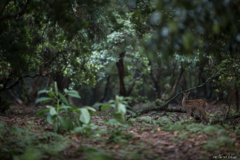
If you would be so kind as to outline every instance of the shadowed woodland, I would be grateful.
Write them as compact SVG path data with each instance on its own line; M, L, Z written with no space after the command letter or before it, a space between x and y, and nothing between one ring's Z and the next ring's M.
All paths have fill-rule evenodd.
M184 159L204 160L209 159L240 159L240 35L240 2L236 0L229 1L205 0L191 1L171 0L107 0L103 1L63 0L0 0L0 159L31 160L53 159L120 160L157 159L155 160Z

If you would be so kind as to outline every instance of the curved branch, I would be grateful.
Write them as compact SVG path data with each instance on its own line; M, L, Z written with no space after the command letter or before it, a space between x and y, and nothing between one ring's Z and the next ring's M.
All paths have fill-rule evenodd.
M16 82L11 85L12 86L7 87L7 85L6 85L2 88L0 88L0 92L10 89L11 89L18 84L19 84L19 83L22 79L27 77L34 78L38 76L43 76L38 74L33 76L29 75L26 75L19 78ZM51 74L49 73L44 75L44 76L49 75L47 74ZM10 83L10 78L9 81Z
M141 79L142 75L138 76L140 77L135 78L132 84L127 93L127 95L128 97L131 93L135 85L135 83L136 81Z
M156 91L156 87L155 89L152 85L148 83L145 76L143 74L143 79L146 84L154 91ZM137 74L142 75L140 72Z

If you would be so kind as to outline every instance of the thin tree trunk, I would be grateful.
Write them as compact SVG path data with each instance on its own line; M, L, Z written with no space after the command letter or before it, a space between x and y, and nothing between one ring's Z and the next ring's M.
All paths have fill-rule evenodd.
M120 96L126 96L126 92L124 80L124 66L123 61L125 53L121 53L119 57L118 63L117 61L116 64L118 69L119 77L120 87L119 85L120 89Z
M176 95L176 91L179 84L179 82L185 70L181 64L181 68L177 78L174 85L172 90L172 94L171 97L174 97Z
M236 88L236 112L240 111L239 110L239 91L237 87Z
M95 102L99 102L99 86L100 88L99 83L96 83L94 90L94 100Z
M34 100L35 98L37 93L37 89L40 84L42 80L42 76L38 76L34 81L34 82L32 86L32 90L30 94L29 93L29 98L30 102Z
M104 93L100 100L101 104L103 102L107 95L109 89L110 83L110 76L108 76L107 79L106 85L105 86Z
M155 87L156 98L160 98L161 96L161 90L159 82L161 69L159 69L159 71L157 75L159 76L156 77L154 76L153 65L151 61L149 61L149 64L151 67L150 75Z

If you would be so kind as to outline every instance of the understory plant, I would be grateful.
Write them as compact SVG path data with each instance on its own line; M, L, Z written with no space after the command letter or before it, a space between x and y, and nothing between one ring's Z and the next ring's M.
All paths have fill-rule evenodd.
M112 113L114 118L118 121L125 121L125 116L127 112L132 112L130 113L135 114L134 112L126 108L132 108L130 107L128 102L132 100L131 99L130 97L125 97L116 95L115 99L112 99L107 102L109 103L96 103L95 102L94 107L99 107L100 109L100 111L104 111L108 109L109 109L113 112L110 113Z
M9 160L36 160L47 159L50 157L53 159L63 159L62 155L58 153L60 153L68 148L68 143L72 141L71 140L60 135L52 132L36 132L38 133L33 132L27 128L23 129L15 126L9 126L4 122L0 122L0 159Z
M60 129L65 130L67 131L72 130L76 127L82 126L84 124L89 124L91 118L91 114L96 111L95 109L88 106L87 106L80 108L70 104L65 96L69 96L77 98L81 98L78 92L74 90L69 90L65 89L64 92L64 96L60 91L59 93L56 81L54 85L55 91L51 90L53 89L47 90L42 90L37 93L40 94L44 94L49 96L47 97L41 97L37 99L35 103L47 103L51 102L52 104L53 105L48 105L48 104L44 107L39 109L36 114L37 116L42 117L45 121L43 125L49 124L53 125L53 129L55 133L56 132Z

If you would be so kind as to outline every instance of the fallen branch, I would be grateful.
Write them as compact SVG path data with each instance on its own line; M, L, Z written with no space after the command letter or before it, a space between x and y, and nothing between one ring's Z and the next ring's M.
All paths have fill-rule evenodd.
M135 118L142 115L143 114L147 113L151 111L166 111L171 112L172 109L168 109L167 107L169 103L180 95L180 94L188 92L195 89L203 87L205 84L215 77L218 76L219 72L220 74L220 71L216 73L206 80L205 82L198 86L182 91L181 91L176 95L168 100L166 103L161 106L156 106L150 107L140 110L134 115L128 115L126 118L126 119L131 118ZM183 112L179 110L178 112ZM175 110L177 113L176 109Z

